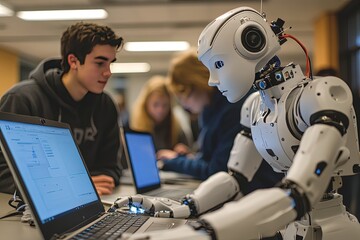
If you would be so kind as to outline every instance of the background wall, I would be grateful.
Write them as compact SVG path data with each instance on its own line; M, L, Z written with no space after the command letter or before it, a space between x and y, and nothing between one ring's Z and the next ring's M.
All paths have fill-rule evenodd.
M339 69L338 39L338 30L336 14L332 12L327 12L322 14L315 20L314 25L314 36L313 65L314 73L321 69L328 68L332 68L338 71Z
M19 81L19 75L20 71L19 66L19 60L18 56L14 53L10 51L0 48L0 96L2 96L4 92L5 92L13 85Z

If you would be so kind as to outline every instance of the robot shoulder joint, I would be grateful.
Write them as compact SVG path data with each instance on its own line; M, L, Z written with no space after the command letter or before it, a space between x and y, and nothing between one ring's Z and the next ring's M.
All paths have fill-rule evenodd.
M299 100L299 105L298 105L302 119L306 122L308 126L319 123L331 125L335 127L344 135L349 125L350 114L352 105L352 94L346 83L342 80L336 77L328 76L330 77L317 78L310 82L305 88Z

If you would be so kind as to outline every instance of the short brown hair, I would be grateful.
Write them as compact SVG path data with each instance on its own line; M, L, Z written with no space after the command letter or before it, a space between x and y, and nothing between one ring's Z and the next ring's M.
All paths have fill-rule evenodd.
M170 90L177 96L182 95L188 95L194 89L199 89L203 91L207 91L209 94L212 93L214 88L209 86L208 82L210 74L209 71L202 62L198 60L196 50L192 49L182 53L173 59L170 66L169 71L169 80L168 82Z
M108 45L120 48L123 43L123 39L115 34L112 29L106 26L102 26L92 23L86 23L80 22L73 25L69 26L62 36L61 41L61 45L62 67L64 72L68 72L70 68L67 58L69 54L73 54L77 57L81 64L83 64L85 60L86 55L90 53L96 45Z

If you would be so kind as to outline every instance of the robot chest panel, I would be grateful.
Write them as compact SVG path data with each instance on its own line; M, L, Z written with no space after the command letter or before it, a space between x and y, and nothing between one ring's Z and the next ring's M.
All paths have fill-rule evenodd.
M279 100L278 110L277 112L263 111L262 112L258 111L251 127L253 140L258 151L261 155L272 167L276 172L286 172L291 167L292 161L300 143L300 141L294 137L289 128L287 122L285 104L281 104Z

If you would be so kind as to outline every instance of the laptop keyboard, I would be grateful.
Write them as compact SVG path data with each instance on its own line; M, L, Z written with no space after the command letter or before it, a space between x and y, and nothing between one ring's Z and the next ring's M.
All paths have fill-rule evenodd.
M122 233L126 232L127 233L133 233L139 229L146 221L150 217L141 215L133 215L116 212L110 213L105 217L80 233L76 235L71 238L72 240L89 239L108 239L106 240L116 239L120 237Z

